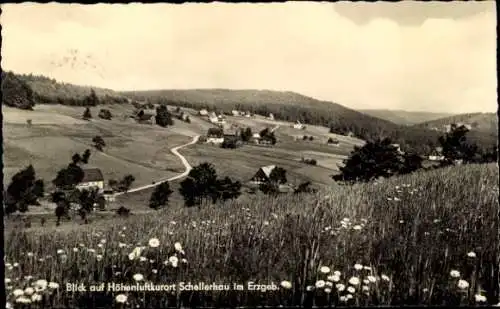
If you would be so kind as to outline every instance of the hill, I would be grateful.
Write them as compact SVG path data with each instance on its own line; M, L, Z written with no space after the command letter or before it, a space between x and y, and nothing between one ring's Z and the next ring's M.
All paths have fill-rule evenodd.
M265 115L273 114L276 119L293 122L298 120L303 123L323 126L331 128L331 132L345 135L352 133L355 137L365 140L369 140L381 137L389 137L394 142L400 144L403 150L418 152L424 154L429 153L433 147L437 144L438 138L443 133L423 128L408 127L362 113L345 107L339 104L326 101L322 101L292 92L284 92L264 90L238 90L216 89L196 89L194 90L157 90L121 92L125 96L139 100L146 100L156 103L161 103L199 109L205 108L209 110L230 113L233 109L252 112L256 114ZM481 147L490 147L496 143L496 137L479 135L476 140Z
M83 101L90 93L92 88L103 104L114 103L127 103L128 101L121 95L114 91L109 89L87 86L83 86L60 82L52 78L46 77L42 75L24 74L17 74L10 72L7 73L15 77L26 85L30 87L34 95L34 99L36 103L47 104L54 104L73 105L80 106L84 105Z
M376 109L365 109L361 110L357 110L365 114L375 117L393 122L400 125L412 125L442 118L452 116L452 113L444 113L422 112L410 111L398 110Z
M440 130L444 130L444 126L456 123L468 124L471 128L469 129L472 131L484 132L489 133L498 133L498 116L494 113L468 113L466 114L462 114L445 117L429 121L415 125L415 127L427 129Z
M325 279L335 294L345 295L335 283L348 286L353 276L370 279L365 282L370 298L356 291L353 301L368 305L443 305L447 306L474 305L474 293L484 293L490 305L498 302L498 278L495 271L497 260L495 229L498 210L498 166L491 164L459 166L397 177L378 183L331 187L315 195L288 195L276 197L257 195L216 205L205 205L199 208L177 208L170 206L152 215L134 214L127 219L115 217L88 225L55 226L54 222L47 223L45 227L34 221L32 228L27 230L6 229L6 268L15 261L20 264L18 276L31 275L39 279L49 272L55 282L78 282L85 278L91 278L88 284L110 281L121 283L129 283L131 277L108 271L114 269L143 274L147 281L157 284L174 281L209 282L254 282L276 284L280 290L274 293L227 291L220 297L212 291L200 291L196 294L185 291L170 298L168 293L127 293L129 299L144 297L143 308L167 302L180 306L220 306L222 299L234 299L228 306L276 306L280 304L303 306L309 302L321 306L330 300L321 288L306 293L305 287ZM80 263L79 271L67 272L56 257L41 263L33 263L30 257L19 252L32 252L35 257L53 255L58 249L67 252L67 264ZM456 287L459 279L450 277L450 270L459 271L472 287L480 286L484 292L472 292L466 295ZM159 246L144 247L140 255L156 261L144 264L127 257L135 246L147 246L150 239L159 239ZM175 242L186 252L176 253L181 271L163 263L174 251ZM111 303L116 295L103 294L100 298L80 298L82 304L92 300L97 307ZM73 299L75 295L61 290L52 300L54 304L64 304ZM328 266L331 272L340 271L338 280L318 271L321 266ZM114 254L103 254L95 245L106 239L105 250ZM291 291L278 286L283 280L290 281ZM25 287L20 282L12 280L13 289ZM345 305L332 296L330 305ZM354 269L355 262L367 266L361 270ZM122 243L131 244L123 249Z
M32 109L35 104L34 96L32 88L24 81L17 76L11 72L2 72L2 81L1 85L2 91L2 104L12 107L29 110Z

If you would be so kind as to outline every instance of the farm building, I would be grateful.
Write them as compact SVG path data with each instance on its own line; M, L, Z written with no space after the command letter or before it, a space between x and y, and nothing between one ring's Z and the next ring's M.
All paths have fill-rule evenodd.
M145 111L141 109L142 110L137 111L135 115L133 117L138 123L145 124L154 124L154 120L156 115L154 111Z
M269 181L271 173L275 168L277 166L273 165L268 165L270 166L266 166L259 168L259 169L256 173L251 179L252 182L257 183L261 183Z
M104 190L103 193L103 195L106 201L109 202L114 202L115 200L115 196L112 190Z
M199 115L203 116L207 116L208 115L208 111L205 109L203 109L199 111Z
M440 155L442 156L435 155L432 155L428 156L428 159L431 161L440 161L444 160L444 156Z
M218 128L210 128L209 130L208 128L206 143L211 144L219 144L223 143L224 139L224 134L222 129Z
M273 114L271 112L268 117L270 120L274 120L275 119Z
M240 112L236 110L232 110L232 112L231 112L233 116L240 116Z
M303 124L302 125L300 121L297 121L293 126L294 129L305 129L305 126Z
M102 173L100 169L96 168L92 168L88 169L83 169L84 174L84 178L83 179L80 183L75 186L79 190L88 189L86 190L93 189L98 189L100 193L101 192L103 191L104 187L104 178Z

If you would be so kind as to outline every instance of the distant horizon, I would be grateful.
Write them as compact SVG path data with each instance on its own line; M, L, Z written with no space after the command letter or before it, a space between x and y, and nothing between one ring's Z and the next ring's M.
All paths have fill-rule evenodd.
M396 112L419 113L440 114L459 115L464 114L487 113L497 113L497 111L474 111L458 113L447 111L439 111L417 110L395 109L377 107L363 108L354 108L335 101L319 99L303 93L291 90L262 89L252 88L239 88L235 89L227 88L169 88L147 89L119 90L91 85L79 84L64 81L51 76L34 72L21 73L8 69L3 69L4 72L12 72L16 74L39 76L43 76L55 80L59 83L70 84L75 86L109 90L117 93L130 92L164 91L177 90L183 91L206 90L216 90L239 91L260 91L283 92L289 92L308 97L318 101L328 102L341 105L347 108L358 111L367 110L382 110Z

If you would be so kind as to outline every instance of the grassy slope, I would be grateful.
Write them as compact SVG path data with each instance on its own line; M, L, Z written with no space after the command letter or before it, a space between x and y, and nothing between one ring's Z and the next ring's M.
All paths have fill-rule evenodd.
M358 111L368 115L393 122L397 124L404 125L412 125L441 118L452 116L454 114L448 113L420 112L416 112L400 110L371 109L367 109Z
M93 166L101 168L106 179L123 177L127 173L133 174L136 179L135 185L149 184L153 180L182 172L184 168L179 159L169 152L170 148L188 142L193 134L192 130L183 123L178 123L175 128L163 129L157 126L139 125L126 117L133 111L131 106L114 105L109 107L116 118L110 121L95 118L88 122L80 119L83 108L72 107L57 105L36 105L34 111L22 111L11 108L3 107L4 163L4 179L9 179L19 170L29 164L33 164L38 175L48 183L53 179L58 171L69 163L72 155L76 152L82 153L87 148L93 149L91 140L96 135L102 135L107 145L103 153L92 150L89 166ZM94 118L98 113L99 107L91 108ZM32 119L32 126L28 127L25 119Z
M317 272L319 266L326 265L342 272L340 282L346 284L350 276L365 278L370 273L376 276L384 274L390 277L391 282L380 281L376 284L369 284L370 298L357 291L351 304L363 305L408 304L454 305L474 302L474 295L479 288L486 290L490 303L498 303L497 280L493 271L498 255L496 251L498 220L498 167L494 165L469 165L418 173L390 179L378 184L362 184L351 187L334 187L315 196L282 197L272 198L258 195L227 204L196 209L176 208L159 211L157 216L137 215L127 219L114 220L112 226L105 222L95 226L76 226L70 230L63 228L59 234L55 228L35 229L31 232L13 231L6 235L6 263L19 262L26 272L14 275L7 271L6 276L12 278L28 274L62 283L79 281L93 276L98 281L131 282L120 275L106 275L106 266L116 265L115 271L129 269L130 274L141 273L149 280L158 283L173 283L181 281L232 282L244 283L249 280L267 283L288 280L294 283L295 290L274 293L246 292L233 292L240 296L228 305L283 304L305 304L300 299L305 286L325 277ZM128 261L127 255L136 244L146 245L150 237L157 237L161 243L160 248L146 250L145 256L162 261L172 254L173 242L180 241L186 251L187 265L182 265L182 271L160 265ZM106 253L118 252L117 256L106 254L102 262L95 262L95 255L81 248L81 252L73 253L71 249L80 243L94 249L101 238L107 239ZM33 251L35 258L55 254L57 249L65 249L68 254L68 263L60 264L54 258L43 263L35 263L22 253ZM450 270L459 270L463 279L471 283L469 295L458 291L457 280L450 277ZM146 306L153 306L155 301L165 301L167 294L156 295L148 292ZM221 299L213 292L214 298L202 297L200 305L210 306ZM54 301L60 304L75 297L65 292L58 294ZM325 300L325 294L320 290L315 292L315 303L320 306ZM352 268L355 263L371 266L372 271L357 271ZM118 248L118 241L129 244L129 248ZM467 258L467 252L476 252L477 258ZM342 225L341 218L349 218L351 223ZM153 267L159 268L156 276L150 272ZM133 303L136 299L132 292L128 300ZM352 228L357 224L363 225L359 231ZM220 295L228 302L231 298L226 294Z
M469 114L461 114L442 118L429 121L415 125L415 127L422 128L430 128L435 127L439 128L445 125L456 123L464 123L471 124L475 122L477 123L477 127L472 129L475 131L497 134L498 130L498 116L494 113L471 113Z

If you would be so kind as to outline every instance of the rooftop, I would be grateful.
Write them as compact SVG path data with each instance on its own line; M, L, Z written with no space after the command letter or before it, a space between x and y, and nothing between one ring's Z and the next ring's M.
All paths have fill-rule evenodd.
M104 181L104 178L102 173L100 169L96 168L92 168L88 169L84 169L84 177L82 181L82 183L86 182L103 181Z

